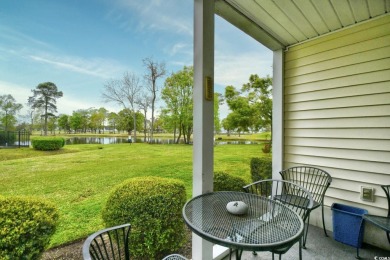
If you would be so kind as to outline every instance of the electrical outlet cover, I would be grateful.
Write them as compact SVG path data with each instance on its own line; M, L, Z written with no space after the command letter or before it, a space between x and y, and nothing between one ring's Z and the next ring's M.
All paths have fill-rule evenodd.
M369 187L361 186L361 193L360 191L361 199L364 201L368 201L373 202L374 200L374 189L371 187Z

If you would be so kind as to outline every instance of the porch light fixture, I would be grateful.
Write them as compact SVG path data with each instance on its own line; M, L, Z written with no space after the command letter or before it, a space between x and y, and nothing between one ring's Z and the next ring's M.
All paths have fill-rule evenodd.
M213 100L214 90L213 82L212 78L207 76L205 79L205 99L209 101L211 101Z

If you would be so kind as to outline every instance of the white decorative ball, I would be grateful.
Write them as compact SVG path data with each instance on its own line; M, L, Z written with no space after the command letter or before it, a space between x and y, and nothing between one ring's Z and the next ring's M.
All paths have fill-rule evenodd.
M242 215L247 213L248 211L248 205L245 203L241 201L232 201L227 204L226 208L229 213L236 215Z

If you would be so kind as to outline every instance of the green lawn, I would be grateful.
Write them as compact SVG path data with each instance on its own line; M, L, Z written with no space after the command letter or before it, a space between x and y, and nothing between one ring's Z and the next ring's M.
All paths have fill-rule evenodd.
M111 190L118 184L129 178L143 176L157 176L180 179L186 184L187 198L191 198L192 188L192 145L154 145L138 144L88 145L70 145L56 152L44 152L26 148L20 149L0 149L0 195L23 195L43 197L52 201L56 204L60 212L60 219L58 228L51 241L51 247L55 246L82 238L103 227L101 216L101 210ZM214 171L225 171L234 175L243 177L250 183L250 158L264 155L261 151L262 146L256 145L222 145L214 147L215 161Z

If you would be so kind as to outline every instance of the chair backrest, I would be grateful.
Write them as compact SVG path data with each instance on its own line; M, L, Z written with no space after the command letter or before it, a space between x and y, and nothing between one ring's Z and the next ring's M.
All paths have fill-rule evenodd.
M390 217L390 185L381 185L381 186L385 193L387 198L388 206L388 212L387 217Z
M130 224L121 225L105 229L98 231L88 237L84 243L82 251L84 260L97 259L123 259L128 260L130 259L129 236L131 227Z
M329 173L321 169L313 167L307 166L296 166L280 171L283 180L289 181L297 184L305 188L312 193L313 200L318 203L316 206L323 203L324 196L326 191L332 182L332 178Z
M282 180L269 179L267 180L262 180L255 182L243 187L246 193L250 193L280 201L285 204L292 209L305 221L309 214L313 206L313 198L310 192L301 186L294 183Z
M181 255L177 254L173 254L169 255L163 258L162 260L188 260L187 258Z

